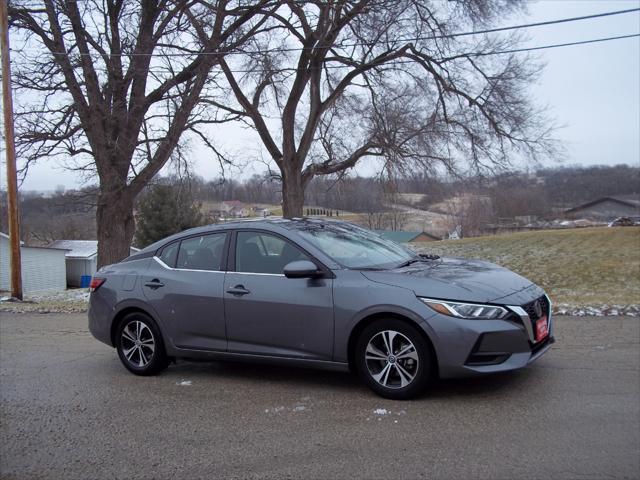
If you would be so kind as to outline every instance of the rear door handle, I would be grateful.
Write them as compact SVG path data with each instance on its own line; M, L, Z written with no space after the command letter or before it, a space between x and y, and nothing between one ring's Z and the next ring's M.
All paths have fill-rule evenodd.
M164 285L164 283L160 282L158 279L154 279L150 281L145 283L145 286L154 289L165 286Z
M242 296L250 293L250 291L246 289L243 285L235 285L237 286L228 289L227 292L228 293L233 295Z

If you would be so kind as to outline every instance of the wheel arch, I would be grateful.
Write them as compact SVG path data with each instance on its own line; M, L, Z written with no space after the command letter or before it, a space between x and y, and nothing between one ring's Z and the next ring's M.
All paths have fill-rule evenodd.
M161 328L158 323L152 314L147 310L141 307L137 306L126 306L117 312L114 316L111 323L110 332L110 337L112 346L116 347L115 338L116 332L121 321L124 317L132 313L141 313L151 318L159 329ZM162 330L160 330L160 331L162 337Z
M417 330L430 347L431 356L434 363L433 371L437 376L439 373L439 368L437 354L433 342L427 332L414 320L409 317L396 312L377 312L368 315L358 321L350 333L347 346L348 363L350 371L356 371L355 366L355 351L358 338L365 328L377 320L394 318L401 321L416 328Z

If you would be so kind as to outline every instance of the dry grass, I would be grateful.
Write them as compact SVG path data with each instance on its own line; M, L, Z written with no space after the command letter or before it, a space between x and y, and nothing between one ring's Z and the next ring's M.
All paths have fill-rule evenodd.
M640 227L619 227L615 228L593 228L537 231L423 244L418 244L419 250L444 255L485 259L511 269L542 286L557 303L572 305L640 305Z

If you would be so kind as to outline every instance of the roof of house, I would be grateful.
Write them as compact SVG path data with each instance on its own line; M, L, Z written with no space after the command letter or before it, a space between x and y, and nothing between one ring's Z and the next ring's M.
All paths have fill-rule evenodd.
M630 195L610 196L602 197L597 199L575 207L571 208L565 211L568 213L587 208L602 202L609 201L617 203L621 205L633 207L640 208L640 196L634 194Z
M48 248L55 248L67 250L66 257L71 258L90 258L97 255L98 245L98 240L56 240L48 245ZM131 246L131 250L136 251L140 250L136 248Z
M22 249L26 248L33 249L40 249L57 250L66 251L66 249L65 248L57 247L45 247L41 246L25 245L24 241L19 241L20 245ZM5 238L9 241L10 236L2 232L0 232L0 237Z
M426 232L418 231L399 231L377 230L373 231L378 234L384 238L400 243L406 243L410 242L415 239L421 235L425 235L435 239L440 239Z
M66 257L75 258L88 258L97 255L97 247L98 243L97 240L56 240L48 245L49 248L60 248L68 250Z
M2 232L0 232L0 237L3 237L7 239L8 240L10 239L9 235ZM20 245L24 245L24 242L22 241L20 241Z

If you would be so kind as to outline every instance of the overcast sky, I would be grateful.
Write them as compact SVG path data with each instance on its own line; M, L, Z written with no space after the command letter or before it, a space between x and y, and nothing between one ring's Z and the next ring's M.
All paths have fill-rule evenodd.
M602 43L543 50L538 55L547 65L539 82L531 91L538 103L549 106L552 115L563 128L556 134L565 143L568 153L565 163L587 165L623 163L640 166L640 37ZM532 46L571 42L640 32L640 13L636 13L528 29L529 40L526 46ZM619 1L585 0L543 0L530 3L529 14L524 20L528 23L640 7L640 0ZM42 162L31 169L21 188L25 190L53 190L58 184L70 188L82 186L82 180L70 172L64 170L61 165ZM259 151L259 143L250 135L238 127L226 127L216 138L230 151ZM193 153L193 170L207 180L221 173L217 163L207 158L204 152L196 149ZM3 160L0 176L5 189L5 165ZM360 174L371 173L371 167L361 167ZM510 19L505 25L520 23L519 19ZM244 169L242 176L254 173L249 169Z

